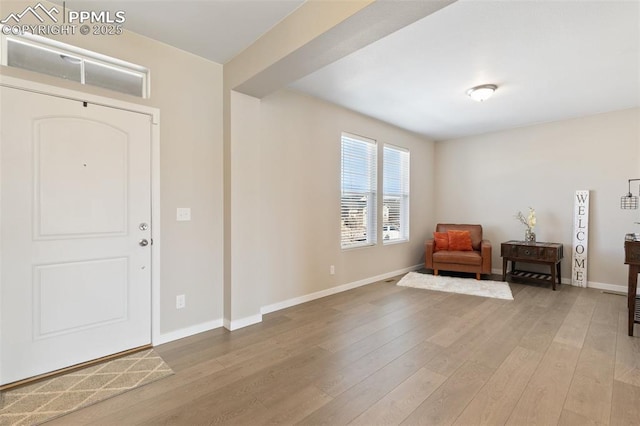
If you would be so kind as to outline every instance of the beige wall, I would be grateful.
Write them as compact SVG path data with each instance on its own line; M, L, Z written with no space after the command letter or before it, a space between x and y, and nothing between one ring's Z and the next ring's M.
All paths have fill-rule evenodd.
M230 216L231 242L230 275L232 280L229 287L227 297L229 306L225 308L225 322L241 319L250 323L260 321L259 308L262 302L266 280L261 265L262 256L261 247L262 236L260 194L263 189L260 173L262 142L264 138L260 124L260 101L256 98L232 91L231 96L231 146L230 161L231 179ZM225 323L226 328L231 328L229 323ZM247 319L255 315L259 317ZM233 328L239 327L235 323Z
M255 149L260 152L260 168L252 170L245 178L256 179L260 184L260 207L254 211L261 233L260 245L251 259L259 259L260 281L255 283L265 295L260 306L275 304L294 298L398 270L422 263L424 240L432 226L433 196L433 142L378 121L310 97L289 91L281 91L262 99L260 107L260 138L254 141ZM348 250L340 249L340 137L342 130L378 140L378 144L389 143L411 149L411 242L384 246L380 243L373 247ZM329 275L329 265L335 265L336 275Z
M573 198L576 190L591 189L588 271L588 282L625 286L627 270L624 264L623 240L626 232L640 232L640 226L633 221L640 221L640 210L620 210L620 198L627 190L627 179L639 177L640 109L632 109L570 120L544 124L478 136L436 143L436 218L440 221L483 223L486 236L493 242L493 269L501 269L500 241L524 238L524 227L513 217L518 210L525 212L530 205L537 210L538 223L536 230L538 241L555 241L565 244L565 259L562 264L562 276L568 279L570 275L573 225ZM639 190L636 184L632 191L637 195Z
M257 106L255 98L235 93L232 99L232 121L259 130L232 135L232 162L234 166L232 199L233 247L243 248L234 251L232 283L234 304L233 320L259 314L261 307L283 302L291 299L409 267L423 263L424 240L433 226L433 169L434 147L433 142L370 118L292 91L280 91L262 99ZM411 179L410 242L385 246L380 243L373 247L342 251L340 247L340 138L342 130L377 140L379 144L390 143L411 149ZM329 275L329 265L335 265L336 275Z
M270 173L290 172L288 179L296 180L298 172L280 164L282 157L265 159L272 139L285 153L291 150L284 145L292 143L300 145L294 134L282 135L282 129L291 125L286 118L263 126L259 101L246 95L262 98L276 92L290 83L386 35L446 6L453 1L388 3L368 0L347 2L306 2L224 66L223 122L224 128L223 158L224 168L224 323L232 329L259 320L260 303L273 300L277 302L308 294L314 289L329 289L337 282L349 281L352 276L372 277L373 271L400 263L398 259L408 253L399 248L388 248L383 256L376 254L373 258L380 259L368 273L362 265L377 250L355 252L348 258L356 263L351 267L338 268L336 276L326 279L330 259L334 263L347 258L335 256L335 246L327 245L322 236L309 252L306 247L319 233L318 228L330 233L340 228L319 213L304 214L304 220L295 216L299 212L281 211L287 215L293 215L290 225L281 223L283 219L267 210L264 217L255 192L279 194L280 188L273 191L269 184L281 184ZM310 144L321 143L311 151L320 150L324 162L317 175L309 176L302 174L298 184L311 183L314 187L320 185L318 193L327 194L327 202L335 203L339 198L322 174L339 172L323 169L336 158L325 159L326 140L316 137L318 124L311 116L303 115L291 129L306 134ZM306 225L312 230L303 229L300 234L309 234L310 240L302 236L274 236L283 243L264 243L266 236L262 230L265 216L267 231L288 226L301 230ZM340 110L333 114L326 114L325 127L331 128L342 121L350 121L354 114ZM281 249L285 259L290 251L294 252L286 270L268 257L274 248ZM289 109L293 115L310 109L294 100L283 109ZM265 279L262 274L266 270L257 265L264 265L275 274L283 273L284 282L279 283L270 275ZM277 199L288 204L283 209L297 208L295 199ZM262 237L264 253L255 248ZM309 197L303 189L296 189L305 200ZM254 141L250 133L255 129L260 129ZM318 209L325 211L327 203L323 201ZM334 131L330 137L336 142L339 138ZM260 232L252 232L257 225ZM305 151L294 153L304 156Z
M222 292L222 102L222 66L177 49L132 33L126 32L119 36L94 36L58 37L60 41L147 67L151 70L151 99L144 100L16 69L0 67L0 73L160 108L160 136L161 150L160 171L162 251L161 256L161 334L221 319L223 315ZM2 1L0 15L4 17L10 11L22 10L31 3ZM192 222L176 222L176 207L191 207ZM186 308L178 311L175 307L175 297L179 294L186 294Z

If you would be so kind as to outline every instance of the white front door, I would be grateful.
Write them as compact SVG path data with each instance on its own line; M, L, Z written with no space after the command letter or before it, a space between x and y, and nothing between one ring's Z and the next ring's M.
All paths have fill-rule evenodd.
M151 221L150 170L151 118L147 115L4 87L0 87L0 320L0 384L5 384L151 343Z

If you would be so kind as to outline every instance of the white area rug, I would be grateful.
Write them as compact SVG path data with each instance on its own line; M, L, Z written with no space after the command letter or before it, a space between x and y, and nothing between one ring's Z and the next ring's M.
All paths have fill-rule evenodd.
M514 300L509 285L505 282L482 280L444 276L436 276L428 274L423 274L415 272L408 272L396 285L401 286L416 288L463 294L509 300Z

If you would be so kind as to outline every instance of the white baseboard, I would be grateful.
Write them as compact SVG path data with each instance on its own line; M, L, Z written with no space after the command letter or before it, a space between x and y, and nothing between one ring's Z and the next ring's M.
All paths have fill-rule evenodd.
M405 273L421 269L424 265L420 264L387 273L330 288L313 293L297 297L263 307L261 309L261 314L266 314L300 304L345 291L369 284L396 276Z
M225 318L223 322L223 326L230 331L233 331L245 327L262 322L262 314L258 314L242 318L235 320L230 320Z
M153 339L152 345L155 346L173 341L217 328L221 327L223 324L223 319L218 319L204 323L198 324L192 326L177 330L167 333L161 334Z
M290 299L274 304L262 307L260 314L255 315L235 320L230 320L226 318L216 320L192 326L160 335L153 338L153 344L154 346L166 343L220 327L224 327L231 331L262 322L262 315L323 297L352 289L379 281L422 268L424 264L420 264L409 267L335 287L310 294Z
M421 269L424 264L420 264L376 276L334 287L328 289L265 306L261 308L261 313L251 316L231 321L227 318L206 322L167 333L161 334L153 339L153 345L155 346L173 341L217 328L224 327L231 331L255 324L260 323L263 315L310 301L383 280L405 273ZM588 281L588 288L592 288L627 294L627 286ZM570 285L570 278L563 278L561 283ZM503 271L493 269L492 273L500 275ZM640 295L640 288L637 293Z
M320 291L262 307L259 314L232 321L226 318L212 321L192 326L171 332L162 334L152 340L154 346L166 343L220 327L224 327L231 331L262 322L262 315L335 294L383 280L405 273L423 268L424 264L420 264L372 277L341 285ZM592 288L626 294L628 286L588 281L588 288ZM568 278L561 278L562 284L570 285L572 281ZM492 273L498 275L502 274L502 269L492 269ZM640 287L637 292L640 296Z
M592 288L621 293L628 294L628 285L618 285L606 283L602 283L590 281L587 282L588 288ZM637 294L640 294L640 290L639 288Z
M603 283L591 281L587 281L587 288L591 288L609 291L615 292L622 293L626 294L628 290L626 285L620 285L607 283ZM561 283L564 285L571 285L571 279L567 277L563 277L565 278L561 278Z

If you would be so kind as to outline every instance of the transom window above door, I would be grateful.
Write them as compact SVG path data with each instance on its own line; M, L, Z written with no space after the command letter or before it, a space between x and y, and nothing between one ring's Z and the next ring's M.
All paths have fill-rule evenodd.
M1 64L6 66L24 69L114 91L143 98L149 98L149 69L111 57L39 36L27 34L18 35L8 34L3 34L0 43Z

